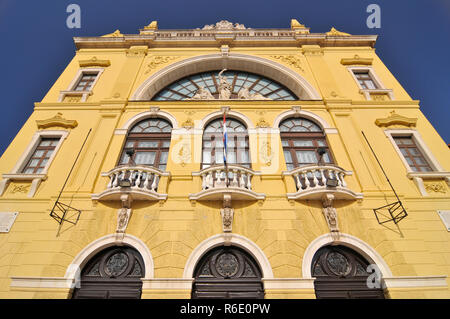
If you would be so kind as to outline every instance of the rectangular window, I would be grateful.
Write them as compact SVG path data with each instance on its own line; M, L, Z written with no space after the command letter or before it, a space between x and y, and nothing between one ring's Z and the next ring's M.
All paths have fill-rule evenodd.
M27 164L21 173L30 174L40 174L44 169L50 157L54 151L60 140L60 138L41 138L40 142L34 151Z
M372 78L368 70L366 71L355 71L357 70L353 71L353 72L360 85L362 89L378 89L378 87Z
M76 91L90 91L97 76L98 76L98 72L90 73L92 72L86 72L81 75L81 77L73 90Z
M402 155L412 170L416 172L428 172L433 170L413 140L412 136L392 136L399 149Z

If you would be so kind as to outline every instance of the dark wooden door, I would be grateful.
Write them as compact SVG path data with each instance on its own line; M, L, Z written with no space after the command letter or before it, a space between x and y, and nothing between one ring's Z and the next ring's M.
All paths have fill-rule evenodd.
M141 279L145 272L143 260L139 253L131 247L124 246L122 247L111 247L100 252L91 259L83 269L81 275L81 287L75 289L72 298L75 299L140 299L142 291L142 283Z
M366 270L369 263L360 255L354 251L344 246L327 246L318 250L313 258L312 269L312 275L317 278L314 283L316 296L319 299L325 299L329 298L340 299L384 299L384 294L382 288L369 288L367 284L367 279L370 275Z
M241 249L234 247L218 247L207 253L198 263L194 273L195 277L192 293L192 298L199 299L211 298L220 299L230 299L234 298L251 299L264 299L264 291L261 279L261 272L258 266L251 256Z

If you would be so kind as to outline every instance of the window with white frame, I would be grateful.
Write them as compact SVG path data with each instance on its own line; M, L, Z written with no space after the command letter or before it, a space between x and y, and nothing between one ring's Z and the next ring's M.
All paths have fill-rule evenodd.
M101 74L103 73L104 69L100 68L88 68L84 69L79 69L75 77L68 87L68 89L64 91L60 91L59 102L62 102L66 96L81 96L80 102L85 102L90 94L92 94L92 90L99 79Z
M417 131L413 130L386 130L385 133L390 139L393 145L409 172L422 172L443 171L434 157L425 145Z
M360 93L364 94L365 98L368 100L372 100L371 94L376 96L383 95L388 95L391 100L394 100L394 97L392 89L386 89L381 81L377 76L372 68L373 67L353 66L352 67L348 67L348 69L358 86L360 90Z
M16 174L46 174L49 167L61 145L63 141L68 135L68 131L57 131L50 130L38 132L34 135L32 140L22 156L19 160L11 173Z
M67 131L57 131L50 130L37 132L33 137L31 142L14 167L10 173L3 173L0 182L0 196L2 196L10 181L31 181L32 183L27 197L33 197L37 190L41 182L47 178L47 172L49 167L62 144L63 140L67 137L68 133Z

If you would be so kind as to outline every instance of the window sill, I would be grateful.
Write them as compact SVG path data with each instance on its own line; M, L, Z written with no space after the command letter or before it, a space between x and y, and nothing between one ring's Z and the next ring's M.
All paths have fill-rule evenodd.
M360 93L364 95L367 101L368 100L383 101L385 95L388 95L390 100L394 100L393 90L391 89L360 89Z
M64 102L67 96L69 98L67 102L86 102L88 97L88 96L92 95L92 91L60 91L60 96L59 94L58 102Z
M42 181L47 179L47 175L45 174L2 174L2 179L0 182L0 195L1 197L11 181L27 181L31 182L31 187L29 191L27 196L31 198L36 193L37 189Z
M429 191L434 192L447 194L446 186L442 182L438 182L439 184L434 183L430 184L425 184L423 180L445 180L447 186L450 186L450 172L432 171L434 172L408 172L407 175L408 178L413 180L423 197L424 196L429 196Z

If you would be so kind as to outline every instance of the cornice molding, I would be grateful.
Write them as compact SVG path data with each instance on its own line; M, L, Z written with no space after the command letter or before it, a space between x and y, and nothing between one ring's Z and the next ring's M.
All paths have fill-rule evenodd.
M44 129L52 127L57 127L72 128L72 129L78 126L78 124L76 120L69 120L65 119L62 117L62 113L57 113L54 117L44 120L36 120L37 125L39 129Z
M111 64L110 60L100 60L95 57L95 56L90 59L86 60L80 60L79 63L80 67L109 67Z
M358 55L355 54L353 58L342 58L340 62L343 65L372 65L373 59L374 58L362 58Z
M414 127L416 126L417 118L409 118L395 113L394 109L388 117L376 119L375 124L380 127L388 127L394 125L400 125L408 127Z

